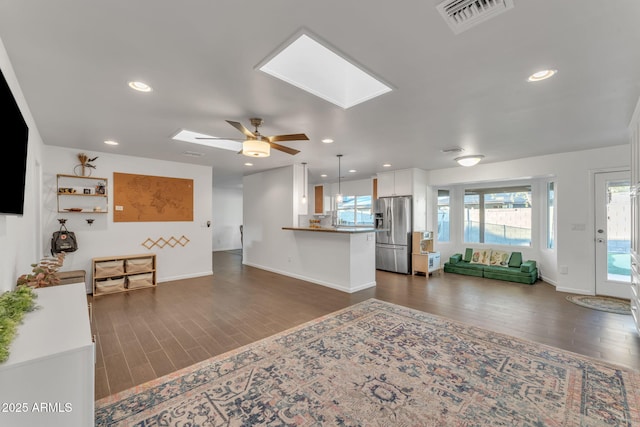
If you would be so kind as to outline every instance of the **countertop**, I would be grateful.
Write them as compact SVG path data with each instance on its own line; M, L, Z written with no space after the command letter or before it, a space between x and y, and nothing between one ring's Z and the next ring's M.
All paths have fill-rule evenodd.
M341 227L337 228L329 227L316 228L306 227L283 227L282 230L305 231L317 232L340 233L368 233L372 232L385 231L383 230L378 230L372 227L362 228L364 227Z

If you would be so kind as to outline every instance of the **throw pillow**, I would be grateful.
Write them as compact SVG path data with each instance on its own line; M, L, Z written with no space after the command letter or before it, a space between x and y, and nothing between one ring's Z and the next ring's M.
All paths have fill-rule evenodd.
M500 250L492 250L491 254L490 265L495 266L508 267L509 256L509 252Z
M470 262L472 258L473 250L470 248L466 248L465 253L463 260L466 262Z
M511 267L519 268L522 263L522 256L521 252L513 252L509 260L508 266Z
M490 265L491 251L490 249L477 249L479 250L474 250L471 259L470 263L473 264L477 264Z

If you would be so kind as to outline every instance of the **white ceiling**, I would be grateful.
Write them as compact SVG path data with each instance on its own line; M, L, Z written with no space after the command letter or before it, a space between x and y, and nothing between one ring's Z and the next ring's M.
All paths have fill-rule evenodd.
M105 152L212 166L221 179L307 161L311 182L321 182L320 173L328 173L327 182L337 181L337 154L343 154L341 170L347 179L365 178L383 170L382 164L389 161L395 169L414 167L429 169L454 167L453 155L440 150L457 145L465 149L462 155L485 154L484 163L628 143L627 128L640 92L640 0L514 0L515 7L456 36L436 10L439 0L408 1L281 0L259 1L170 0L100 1L72 0L0 0L0 35L45 144L75 148L88 153ZM255 69L257 65L302 29L307 29L394 87L393 91L345 110ZM228 151L170 140L181 128L222 137L237 138L243 136L224 120L240 121L250 130L249 117L264 118L261 134L306 133L311 140L281 143L302 151L294 156L274 150L270 158L252 160L254 167L244 167L247 157ZM560 70L551 80L534 84L525 81L530 74L546 67ZM155 90L147 94L134 92L126 85L131 79L148 82ZM201 158L183 156L185 150L203 153ZM121 144L114 147L103 144L104 139L115 139ZM335 144L322 144L321 138L335 138Z

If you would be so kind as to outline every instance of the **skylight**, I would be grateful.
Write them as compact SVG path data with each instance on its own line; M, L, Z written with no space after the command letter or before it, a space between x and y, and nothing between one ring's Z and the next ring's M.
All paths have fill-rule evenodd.
M199 138L216 138L212 136L187 130L181 130L171 139L202 145L229 150L237 152L242 150L242 143L237 141L222 139L196 139Z
M391 88L363 70L305 34L303 34L262 65L258 66L260 70L308 92L345 109L376 97L392 90Z

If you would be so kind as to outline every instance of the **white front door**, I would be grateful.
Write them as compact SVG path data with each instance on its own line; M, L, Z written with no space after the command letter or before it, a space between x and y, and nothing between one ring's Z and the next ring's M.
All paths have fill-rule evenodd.
M621 172L604 172L595 174L595 216L596 272L596 295L610 296L629 299L631 295L630 280L631 268L630 245L631 232L630 197L630 176L628 171Z

